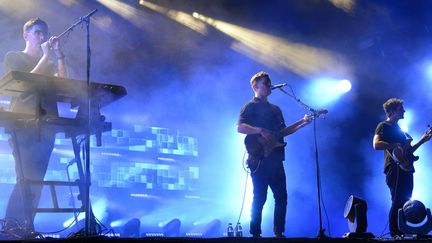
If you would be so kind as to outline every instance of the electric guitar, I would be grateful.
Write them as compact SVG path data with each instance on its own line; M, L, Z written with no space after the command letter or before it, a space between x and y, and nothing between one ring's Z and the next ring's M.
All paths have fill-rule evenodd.
M390 154L393 160L398 164L401 169L407 172L414 172L414 167L413 165L415 161L419 160L419 156L415 156L414 154L415 150L420 146L418 146L415 148L411 146L412 138L411 136L406 133L405 134L406 138L407 138L404 144L393 149L392 149ZM428 126L431 127L427 130L425 134L428 136L432 136L432 127Z
M263 159L269 156L272 151L276 148L285 147L287 143L283 142L280 142L279 139L288 135L292 133L291 130L303 124L308 124L310 120L320 117L324 117L328 112L327 110L323 109L319 109L307 115L303 118L283 129L278 132L270 132L272 136L265 138L260 134L250 134L246 136L244 142L246 149L248 153L247 166L251 171L255 171L258 169L259 165Z

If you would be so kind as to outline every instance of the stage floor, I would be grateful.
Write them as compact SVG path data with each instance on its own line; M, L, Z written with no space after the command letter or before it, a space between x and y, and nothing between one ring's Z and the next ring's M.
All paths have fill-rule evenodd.
M255 238L248 237L236 238L197 238L175 237L157 237L135 238L113 238L100 236L98 237L81 237L77 238L55 239L51 238L41 239L13 240L1 239L0 242L56 242L60 243L79 242L104 242L111 243L126 242L137 243L142 242L149 243L154 242L177 243L251 243L255 242L270 243L288 242L311 243L322 243L339 242L343 243L356 242L432 242L432 239L416 239L412 238L398 239L380 238L362 239L340 238L326 238L322 239L314 238Z

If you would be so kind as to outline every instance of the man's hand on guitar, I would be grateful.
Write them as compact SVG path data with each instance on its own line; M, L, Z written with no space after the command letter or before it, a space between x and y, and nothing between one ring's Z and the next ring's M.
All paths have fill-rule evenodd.
M421 139L422 140L425 142L430 140L432 136L432 130L430 130L425 133L423 135Z
M269 141L275 141L276 139L276 134L273 132L269 130L262 128L261 129L260 135L266 140Z
M305 115L302 120L300 126L299 124L299 128L301 128L307 125L312 122L312 121L314 118L313 116L309 115Z
M302 123L306 125L310 123L311 123L314 118L314 117L310 115L305 115L303 118L303 122L305 123Z

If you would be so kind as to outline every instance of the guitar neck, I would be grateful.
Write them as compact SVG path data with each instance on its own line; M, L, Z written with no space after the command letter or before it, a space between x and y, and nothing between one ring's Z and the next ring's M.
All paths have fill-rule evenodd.
M289 126L285 128L280 131L280 136L283 137L284 137L293 133L304 126L309 123L311 119L315 119L315 118L323 116L327 114L328 112L327 110L323 109L318 109L320 110L316 110L310 114L299 120Z
M429 140L429 139L424 140L423 138L415 144L409 147L411 147L411 152L413 153L423 144ZM428 136L430 136L432 133L432 129L428 129L430 130L426 131L425 135Z
M303 118L288 126L280 131L280 135L283 137L284 137L293 133L297 130L299 126L301 126L305 122Z

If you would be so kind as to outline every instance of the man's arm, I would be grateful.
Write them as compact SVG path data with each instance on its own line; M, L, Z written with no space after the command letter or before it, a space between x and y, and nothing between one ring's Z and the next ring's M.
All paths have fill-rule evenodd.
M255 127L245 123L242 123L237 125L237 131L240 133L248 135L249 134L259 134L261 133L263 129L259 127Z
M429 141L432 136L432 131L427 131L429 132L424 133L420 140L418 142L411 146L412 148L412 152L416 151L422 144L428 141Z
M57 67L58 71L57 76L60 77L66 78L68 76L66 67L64 54L60 55L58 55L56 54L58 59L57 62Z
M49 53L50 53L48 41L43 43L42 43L41 47L43 52L43 54L36 65L30 72L30 73L43 74L47 68L48 67L49 59Z
M286 136L296 132L296 131L310 123L312 120L312 118L306 115L303 118L287 127L283 129L282 128L281 134L282 136Z
M373 148L376 150L386 150L386 149L390 150L399 146L401 146L401 144L399 143L389 143L383 140L381 136L379 134L375 134L373 140Z
M64 77L64 78L68 76L67 72L67 68L65 60L65 56L63 52L62 52L60 48L60 44L57 38L58 37L51 37L50 40L52 44L51 45L53 49L55 55L57 59L57 76L60 77Z
M41 58L37 64L30 72L31 73L44 74L49 65L49 58L51 51L51 47L54 52L54 53L57 58L57 69L56 76L61 77L67 77L67 71L65 61L65 57L63 53L60 49L59 46L59 42L57 38L58 37L50 37L50 39L42 44L41 46L43 53L42 57Z
M259 127L255 127L245 123L241 123L237 125L237 131L240 133L248 135L251 134L259 134L265 139L270 141L275 139L275 135L271 132L266 129L264 129Z

